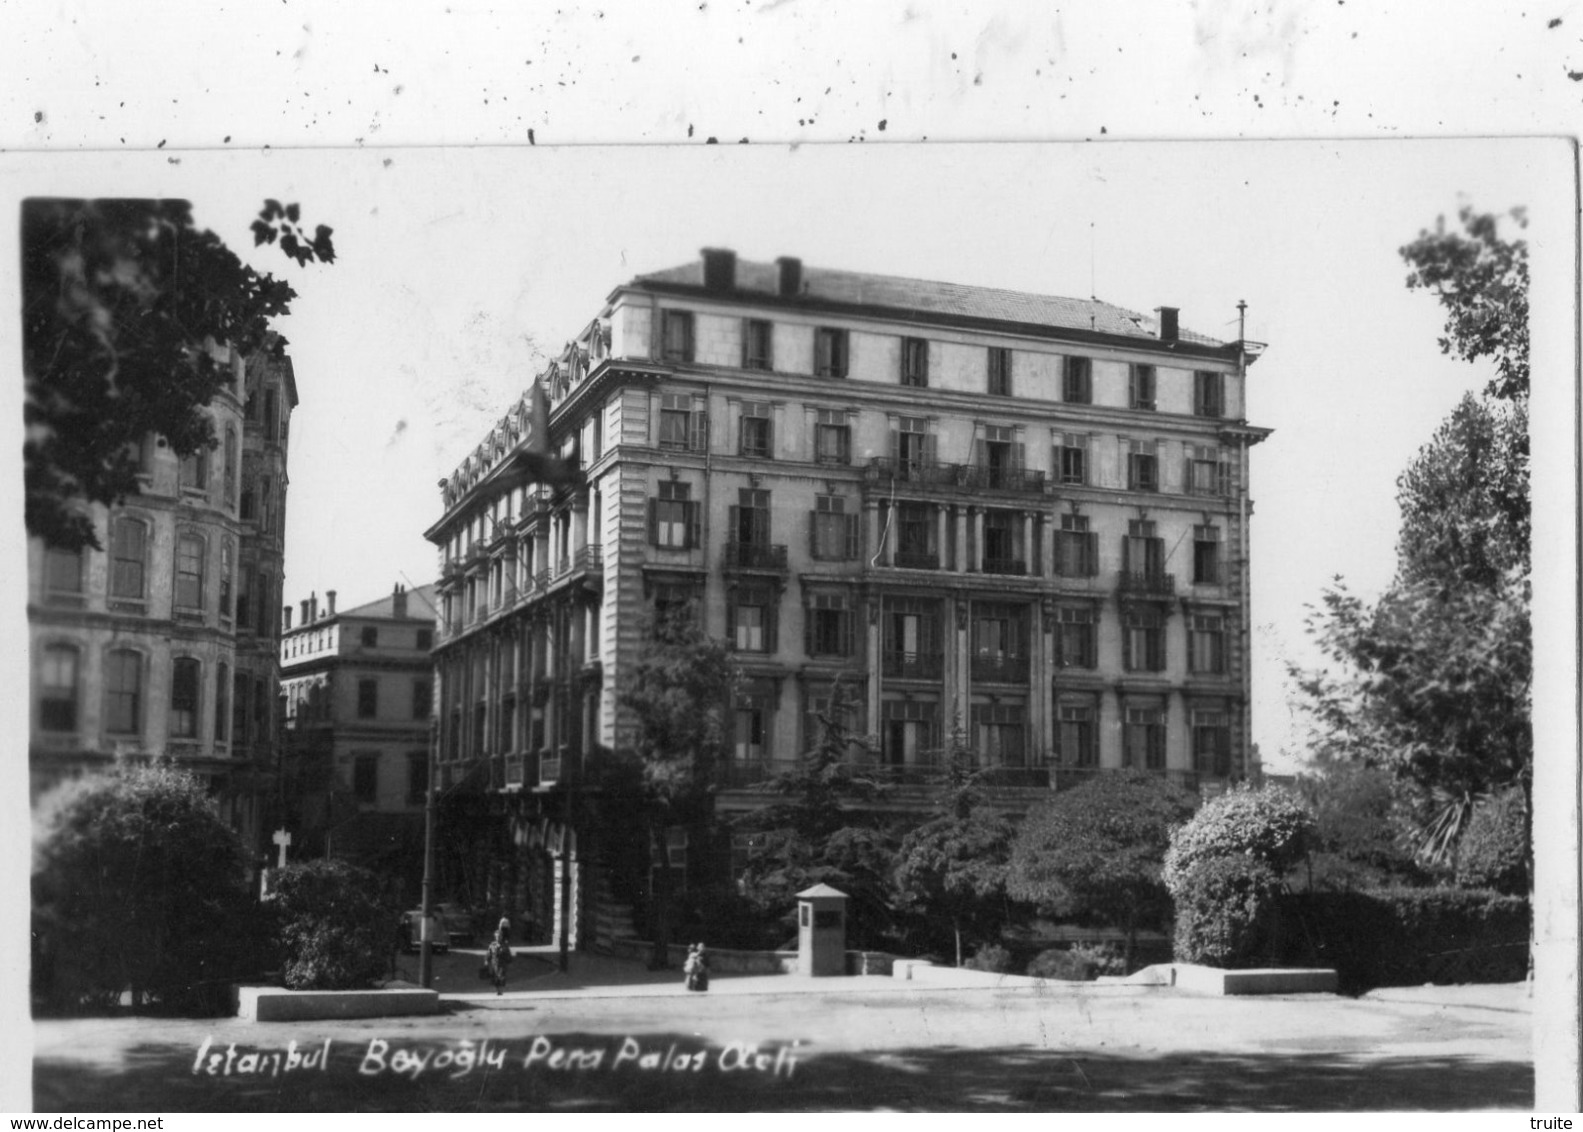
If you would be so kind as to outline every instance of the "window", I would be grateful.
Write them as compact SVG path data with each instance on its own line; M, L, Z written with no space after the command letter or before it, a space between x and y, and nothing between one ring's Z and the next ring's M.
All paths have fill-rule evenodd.
M773 369L772 334L772 324L765 320L747 319L743 325L743 368L755 370L769 371Z
M739 504L730 508L729 529L734 537L733 541L741 546L766 547L770 541L770 491L753 489L739 489ZM751 565L745 560L741 565Z
M223 455L225 463L223 476L225 504L233 507L237 505L237 437L235 426L226 425Z
M773 416L771 406L765 403L746 402L742 404L739 437L739 455L761 458L773 457Z
M750 864L768 844L768 834L760 832L750 833L733 832L731 836L731 871L730 875L733 879L742 877Z
M179 466L179 485L184 491L202 491L207 488L209 463L209 450L205 447L200 447L196 452L181 458Z
M737 651L769 653L776 651L777 605L774 592L769 587L743 587L733 591L728 601L727 618L733 646Z
M1231 773L1231 732L1228 714L1222 710L1194 709L1191 713L1191 721L1194 769L1200 774L1227 778Z
M937 511L933 505L916 502L897 503L894 524L895 550L892 562L896 567L933 570L939 568Z
M1222 675L1225 671L1225 636L1223 616L1217 613L1194 613L1189 616L1189 672Z
M432 681L425 678L413 679L412 686L411 708L412 718L416 720L424 720L430 716L432 709Z
M119 518L114 521L111 542L111 568L110 597L142 600L145 596L145 582L144 577L147 543L147 526L142 521L126 518Z
M987 390L990 395L1001 396L1010 396L1012 392L1011 383L1011 352L1010 348L990 347L987 352Z
M975 441L974 465L983 470L980 482L992 489L1019 489L1025 478L1020 474L1025 465L1025 446L1018 441L1016 429L1010 426L986 425L982 439Z
M744 764L757 764L766 761L770 754L769 735L770 695L760 691L750 690L737 693L733 709L732 729L733 756L736 762Z
M219 584L219 613L222 618L229 619L232 615L232 549L230 541L226 540L222 543L221 552Z
M80 595L83 590L83 556L81 551L47 547L45 553L45 588L48 593L60 595Z
M378 701L378 681L374 679L360 679L358 683L358 693L357 712L359 718L368 719L373 718L377 715Z
M661 314L662 328L662 359L666 361L689 363L694 360L693 316L690 312L663 310Z
M818 410L815 428L815 459L818 464L850 464L850 426L845 412L838 410Z
M1194 584L1202 584L1213 585L1221 583L1220 552L1219 529L1212 525L1194 526L1193 566L1194 570Z
M914 766L929 763L938 745L938 705L930 702L892 700L884 704L883 758L887 765L893 767Z
M1059 668L1094 668L1096 664L1097 617L1093 608L1086 606L1061 606L1055 612L1055 662Z
M140 731L142 680L142 656L134 651L117 649L107 653L105 678L106 696L105 729L110 734L136 734Z
M985 573L1020 576L1027 574L1027 562L1024 545L1024 518L1021 512L998 509L985 509L983 525L983 548L982 569Z
M1097 534L1089 530L1089 520L1085 515L1063 514L1060 518L1060 528L1055 534L1055 572L1060 577L1091 577L1097 574L1098 557Z
M409 806L425 804L428 785L428 754L423 751L414 751L407 754L407 792L406 801Z
M244 481L240 498L239 509L239 517L244 521L255 521L257 517L256 496L256 489L251 476L244 476Z
M1075 357L1066 357L1063 368L1063 400L1068 403L1089 404L1092 400L1091 375L1091 358Z
M196 738L198 734L198 715L201 683L199 660L188 657L174 658L172 669L170 716L170 732L173 738Z
M1230 495L1231 465L1221 460L1218 445L1189 445L1188 450L1187 465L1185 477L1188 491L1193 494L1223 496Z
M264 413L264 434L266 441L273 442L278 438L279 428L278 397L277 391L273 386L265 390Z
M1021 705L987 704L974 704L971 708L975 748L986 766L1021 767L1026 761L1024 709Z
M1088 438L1086 434L1064 433L1058 435L1052 456L1052 470L1059 483L1070 485L1082 485L1087 483L1088 457Z
M260 571L256 579L255 612L256 632L259 637L271 637L278 620L274 614L275 604L273 600L275 589L272 577L266 572Z
M77 730L79 650L74 646L62 644L51 644L44 649L40 667L40 694L38 724L43 731L70 732Z
M1061 703L1058 707L1056 738L1058 761L1063 765L1077 767L1098 767L1098 758L1093 707L1089 705Z
M806 629L805 652L811 657L849 657L853 654L855 642L854 619L848 596L843 593L815 594L810 597L806 613Z
M664 394L661 401L659 445L663 448L703 451L707 448L707 415L700 400L689 394Z
M975 601L972 612L971 641L973 679L1000 682L1025 682L1028 674L1027 641L1027 609L1021 606Z
M251 686L248 676L244 673L239 672L234 675L233 684L231 733L233 742L244 743L248 738L247 726L249 717L248 708L249 691Z
M228 738L228 729L231 723L230 712L231 674L229 666L223 662L217 664L215 687L215 701L213 737L216 742L225 742Z
M378 756L372 754L356 755L353 765L352 792L359 803L373 803L377 800L378 780Z
M663 480L658 486L658 497L649 501L649 541L652 546L671 549L690 549L699 545L699 505L691 500L689 484Z
M841 496L817 495L815 510L810 513L810 554L814 559L843 561L857 558L859 554L858 543L859 536L858 515L845 513L846 500Z
M1163 577L1164 553L1164 540L1156 535L1155 523L1151 520L1130 520L1123 546L1123 570L1127 574L1151 580Z
M1223 374L1211 371L1195 371L1194 376L1194 415L1220 418L1224 413L1224 399Z
M883 675L894 677L932 679L941 676L943 658L940 610L939 602L922 598L886 598L884 604L883 628L884 634L884 654Z
M426 652L432 650L433 640L433 630L428 628L421 628L416 631L416 649Z
M685 583L656 583L653 591L655 623L657 628L673 621L694 619L697 615L698 594L693 586Z
M843 378L848 375L848 333L844 329L818 328L815 332L814 364L816 376Z
M899 479L912 480L923 478L926 469L932 465L934 460L934 438L930 433L928 420L923 418L900 417L897 422L897 427L891 434L891 452L896 468L896 474Z
M1159 610L1150 606L1137 605L1126 609L1123 614L1123 660L1125 670L1157 672L1165 670L1164 621Z
M1140 364L1130 364L1129 371L1130 408L1153 411L1156 407L1155 384L1155 366Z
M1128 456L1128 490L1155 492L1159 490L1157 442L1149 441L1128 440L1126 443Z
M926 387L928 383L929 344L926 340L915 338L903 338L901 344L901 362L900 381L903 386Z
M376 647L378 644L378 631L377 627L371 626L366 626L361 628L360 641L362 647Z
M176 560L176 579L174 601L176 608L190 610L203 610L203 585L205 550L204 540L196 535L184 535L178 540Z
M1123 743L1123 766L1151 770L1163 770L1165 766L1165 722L1163 709L1156 707L1129 707L1125 711Z

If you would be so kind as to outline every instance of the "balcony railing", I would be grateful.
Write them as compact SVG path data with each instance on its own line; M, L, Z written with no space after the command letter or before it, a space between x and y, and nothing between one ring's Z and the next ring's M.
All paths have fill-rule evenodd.
M1025 576L1029 573L1026 561L1008 558L986 557L983 560L982 573L989 574L1020 576Z
M1123 768L1059 765L1047 768L1051 783L1056 790L1067 790L1083 784L1103 775L1119 773ZM1195 792L1204 787L1224 780L1188 769L1172 768L1136 768L1143 773L1164 778Z
M943 653L924 653L897 651L884 652L882 660L883 675L887 677L906 679L940 679L943 673Z
M725 549L724 569L785 571L787 567L787 547L783 544L769 544L729 542Z
M769 781L781 774L795 770L798 764L796 760L781 760L766 758L750 758L746 759L728 758L720 764L718 777L721 784L728 788L741 788L759 785Z
M883 457L871 458L869 479L890 480L930 486L959 486L964 479L962 465L941 463L936 461L899 459Z
M940 562L939 555L935 553L903 550L898 550L894 553L892 565L898 568L930 570L940 570Z
M1175 578L1173 574L1157 572L1124 571L1119 575L1118 588L1120 593L1153 596L1172 596L1175 591Z
M971 658L971 679L976 682L1014 683L1027 684L1029 676L1029 661L1027 657L996 655L979 655Z
M967 465L962 468L962 485L972 488L1012 492L1043 493L1046 476L1043 471L1021 468L986 465Z

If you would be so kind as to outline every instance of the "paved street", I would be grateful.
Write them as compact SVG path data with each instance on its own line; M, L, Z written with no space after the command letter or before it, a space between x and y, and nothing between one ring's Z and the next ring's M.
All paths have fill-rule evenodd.
M522 953L505 996L476 981L477 953L459 952L440 961L437 981L446 1009L436 1017L255 1025L234 1020L107 1019L36 1023L35 1106L39 1111L156 1110L970 1110L974 1111L1520 1109L1532 1107L1531 1001L1524 985L1389 989L1355 999L1318 995L1207 999L1163 988L1093 984L997 985L964 975L965 986L913 983L879 977L812 980L791 976L717 976L706 996L685 992L678 973L650 973L642 965L577 954L568 973L557 972L547 951Z

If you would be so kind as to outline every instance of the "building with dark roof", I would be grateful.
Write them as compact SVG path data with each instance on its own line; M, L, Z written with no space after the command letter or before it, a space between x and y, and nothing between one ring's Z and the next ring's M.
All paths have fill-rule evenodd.
M791 257L758 264L709 248L698 261L623 283L541 377L550 392L549 446L577 464L572 485L522 484L512 457L536 442L528 394L441 487L445 512L426 534L441 550L438 731L441 784L494 797L522 846L570 856L579 821L564 796L631 734L616 693L656 612L694 604L710 634L732 643L743 675L730 708L731 754L715 804L724 812L764 805L766 781L814 744L818 717L846 690L853 729L874 739L868 771L895 784L888 805L920 805L952 730L963 730L1004 806L1014 810L1094 774L1130 765L1208 793L1253 770L1248 712L1249 448L1269 433L1245 422L1246 372L1260 347L1186 331L1171 306L1146 316L1107 303L807 267ZM673 862L726 875L725 861L688 862L681 841L668 849ZM598 869L602 855L584 846L581 865Z

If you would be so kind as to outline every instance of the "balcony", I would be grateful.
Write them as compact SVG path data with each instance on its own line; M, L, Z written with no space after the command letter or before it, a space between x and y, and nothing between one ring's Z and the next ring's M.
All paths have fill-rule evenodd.
M1173 574L1158 572L1122 571L1118 579L1118 593L1146 597L1172 597L1175 592L1175 578Z
M726 544L723 568L729 570L744 570L783 573L788 569L787 547L783 544L771 544L730 542Z
M988 465L969 465L961 468L961 485L977 489L1019 493L1040 494L1044 492L1046 477L1045 472L1023 468Z
M1029 677L1029 661L1027 657L1010 656L998 654L985 654L972 657L970 664L971 679L975 682L984 682L1014 684L1027 684Z
M981 573L1014 576L1028 576L1028 569L1026 561L1009 558L991 557L986 556L983 560Z
M728 758L719 765L718 779L721 786L728 789L758 786L771 781L778 776L795 770L798 765L797 760L781 760L758 757L742 759Z
M554 576L557 581L576 576L602 576L602 549L597 545L587 545L568 555L563 557L557 562Z
M897 568L927 570L940 570L940 556L936 553L904 550L898 550L894 552L892 565Z
M882 675L890 678L924 680L939 680L943 674L943 654L896 651L885 652L882 658Z
M922 460L909 460L881 457L871 458L866 478L872 481L888 481L892 480L926 486L960 486L963 482L965 470L961 465Z

